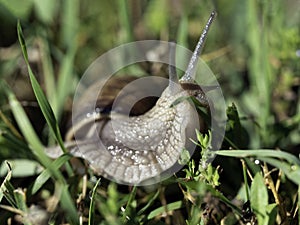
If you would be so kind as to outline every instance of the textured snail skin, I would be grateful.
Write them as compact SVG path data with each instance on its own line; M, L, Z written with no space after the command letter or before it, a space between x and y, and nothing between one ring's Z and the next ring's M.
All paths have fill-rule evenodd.
M187 138L195 138L195 128L198 128L198 115L193 105L189 101L184 100L174 106L171 105L179 98L190 96L188 92L183 89L171 92L168 86L164 91L154 107L142 115L129 117L125 115L118 113L111 115L112 119L107 118L96 120L87 127L84 132L85 136L80 132L80 139L76 138L76 141L70 141L65 143L71 154L77 157L87 160L96 173L113 179L118 182L128 184L138 184L145 180L156 177L158 179L161 173L169 169L176 163L180 156L182 150L185 148L190 149L192 142ZM47 150L49 156L58 157L61 153L58 147ZM204 95L199 88L200 96Z
M89 133L100 135L92 137L96 143L78 145L71 153L86 159L94 169L97 172L112 178L119 182L134 184L138 184L144 180L157 176L173 166L179 158L182 150L188 145L186 135L191 135L195 129L198 120L197 113L193 107L188 101L184 101L173 107L170 105L179 97L188 96L187 92L182 91L173 96L168 87L152 109L143 115L134 117L129 117L119 114L112 120L105 122L99 122L97 125L90 128L95 130ZM95 150L95 144L99 146Z

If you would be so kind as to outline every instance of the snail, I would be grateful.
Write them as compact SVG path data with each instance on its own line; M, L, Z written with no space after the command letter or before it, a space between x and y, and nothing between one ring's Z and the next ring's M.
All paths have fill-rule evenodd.
M121 183L138 185L153 179L159 179L165 171L175 167L183 149L193 149L193 144L189 138L195 138L195 129L199 127L199 116L193 104L186 100L192 96L196 99L205 107L210 107L205 92L212 87L200 87L193 79L198 58L201 53L208 32L216 13L212 12L197 44L184 75L179 80L176 73L175 64L174 44L170 44L169 80L166 86L157 84L153 80L148 82L146 86L152 88L164 89L152 109L146 102L154 99L150 98L141 99L130 111L130 116L122 111L122 105L127 103L126 97L134 97L137 91L141 91L140 85L135 85L133 90L126 92L126 84L137 80L137 77L117 77L108 82L101 91L101 95L94 97L97 92L100 84L96 83L89 88L75 106L76 110L72 126L66 134L65 146L73 156L85 159L96 173ZM62 154L60 147L51 147L46 149L49 156L55 158ZM122 104L112 110L116 95ZM108 94L107 90L124 89L122 93L117 90L112 94ZM118 88L114 88L114 83L118 84Z

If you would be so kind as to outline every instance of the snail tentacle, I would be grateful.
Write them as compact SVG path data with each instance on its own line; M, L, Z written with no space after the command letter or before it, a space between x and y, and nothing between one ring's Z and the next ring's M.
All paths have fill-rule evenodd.
M203 49L204 44L207 37L207 34L214 19L216 15L216 12L213 11L210 16L206 24L205 28L204 28L197 44L194 51L189 63L186 71L184 75L180 80L180 81L187 82L192 82L194 79L196 68L196 66L198 61L198 57L200 56Z

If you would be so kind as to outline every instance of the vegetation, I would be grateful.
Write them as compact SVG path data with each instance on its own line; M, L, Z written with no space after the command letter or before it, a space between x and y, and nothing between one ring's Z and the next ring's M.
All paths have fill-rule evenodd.
M49 0L35 1L0 0L0 15L2 27L0 34L0 176L0 224L191 224L299 224L300 220L300 131L300 67L299 60L300 32L300 3L295 0L254 1L250 0L225 2L221 1L136 1L82 1L76 0L54 1ZM210 31L202 57L216 75L228 105L226 134L221 150L216 151L217 157L208 165L205 160L210 152L211 137L210 132L203 134L197 132L199 149L183 169L170 178L156 185L141 187L119 185L96 175L88 166L83 174L76 166L84 164L65 154L54 161L47 157L44 151L45 146L60 145L64 150L63 139L72 105L72 97L80 77L95 58L114 47L131 41L151 39L168 41L172 40L192 50L210 13L214 8L219 14Z

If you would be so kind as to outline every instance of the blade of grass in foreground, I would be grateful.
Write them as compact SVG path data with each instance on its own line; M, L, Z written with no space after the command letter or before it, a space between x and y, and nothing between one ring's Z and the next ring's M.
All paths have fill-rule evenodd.
M60 197L60 202L63 209L66 210L67 214L68 221L72 221L72 224L79 224L77 212L69 192L67 184L59 169L54 167L49 158L45 154L43 145L41 144L34 131L23 109L19 104L16 99L13 99L14 104L18 106L18 110L20 110L22 114L21 116L17 113L13 113L16 119L20 124L24 123L21 121L25 118L26 122L26 126L31 128L32 133L34 133L36 142L34 147L32 146L33 151L34 151L42 164L53 174L57 181L57 184L62 186L62 193ZM45 96L32 71L28 60L28 56L20 22L18 22L17 29L18 37L21 47L22 51L29 74L30 79L34 93L36 97L42 112L45 118L47 123L55 135L55 137L59 144L62 149L66 152L63 143L58 124L55 118L54 114L50 105ZM20 128L28 143L31 144L32 138L27 132L24 126ZM13 97L12 93L10 93L10 97Z
M15 197L15 189L11 183L10 184L10 180L12 176L12 171L10 163L7 160L6 162L8 169L8 173L5 179L1 185L0 190L0 203L3 197L4 196L9 204L14 208L18 208L18 204ZM3 206L1 205L0 205L1 207Z
M260 149L262 150L224 150L216 151L217 156L218 155L234 157L242 158L247 157L256 157L256 158L282 170L289 179L295 183L299 185L300 185L300 161L298 158L291 154L283 151Z
M130 210L130 207L132 206L130 206L134 200L136 195L137 190L137 186L133 186L133 188L129 196L129 198L126 205L125 210L123 213L123 218L122 216L123 223L126 223L127 219L127 216L129 216L131 208Z
M24 110L13 94L13 93L7 90L8 94L9 101L11 108L13 114L21 131L30 147L32 151L42 165L50 170L52 175L63 183L65 182L63 177L58 169L51 166L51 161L46 155L44 151L44 147L37 136Z
M19 42L20 43L24 59L28 70L29 76L34 93L39 105L48 125L54 134L57 141L64 153L68 152L67 151L64 146L62 138L60 132L58 124L53 111L42 89L36 79L32 71L28 60L28 56L25 42L21 26L19 21L18 20L17 30ZM66 164L66 169L70 176L72 176L73 172L69 163L67 161Z
M151 212L150 213L147 218L148 220L152 219L157 216L165 213L171 211L179 209L183 207L183 202L181 201L178 201L170 203L165 206L162 206L157 208Z
M96 193L97 188L100 183L101 179L100 177L96 183L92 191L91 202L90 201L89 214L88 225L93 225L94 223L94 211L95 205L94 205Z
M9 163L7 161L6 163L8 168L8 172L2 183L0 187L0 202L1 202L4 195L4 193L6 190L6 184L9 180L10 182L10 180L12 176L12 171Z
M61 195L61 204L63 208L67 211L70 216L67 217L71 220L73 224L78 224L77 212L73 202L71 201L71 197L68 188L67 184L59 169L59 167L55 167L55 163L51 163L51 161L45 154L43 145L40 142L29 121L29 120L20 104L15 98L15 97L10 91L9 95L9 100L13 114L26 140L29 144L33 152L38 158L40 163L49 171L52 177L63 187L63 191Z
M291 154L283 151L268 149L260 149L256 150L222 150L216 151L214 152L218 155L236 157L249 157L253 156L258 157L268 157L285 159L287 162L300 166L300 161L298 158Z
M19 42L21 46L22 51L25 61L28 70L29 76L34 93L37 99L39 105L48 125L49 125L55 135L57 141L61 147L64 152L66 152L66 150L64 147L63 143L58 124L56 120L53 112L50 105L45 96L33 73L30 66L28 59L28 56L25 42L21 26L19 21L18 20L17 30Z
M34 194L38 191L47 180L51 177L51 173L49 169L46 169L37 177L33 184L31 193ZM59 168L67 162L73 156L65 154L63 155L52 162L52 166L55 168Z
M155 194L149 199L147 204L141 209L138 211L137 215L140 216L151 206L152 206L152 205L159 195L160 194L160 190L157 190Z

